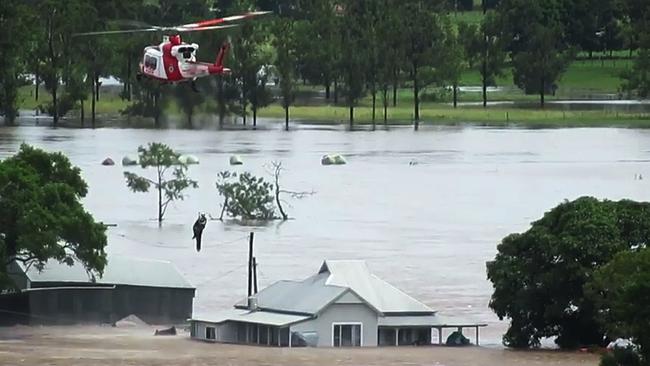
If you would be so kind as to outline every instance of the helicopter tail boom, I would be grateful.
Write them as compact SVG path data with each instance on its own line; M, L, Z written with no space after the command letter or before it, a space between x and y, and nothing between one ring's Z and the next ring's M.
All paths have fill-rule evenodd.
M230 46L228 42L225 42L220 49L219 53L218 53L214 64L210 65L208 69L210 74L221 74L226 73L231 70L224 68L223 61L228 51Z

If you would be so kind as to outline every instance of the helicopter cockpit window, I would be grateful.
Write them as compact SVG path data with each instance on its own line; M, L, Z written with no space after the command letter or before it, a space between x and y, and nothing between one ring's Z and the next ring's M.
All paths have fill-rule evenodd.
M154 69L155 70L157 66L157 60L155 57L149 56L145 56L145 63L144 63L146 68Z
M194 48L192 47L181 47L183 48L179 48L179 53L183 55L183 58L187 59L191 59L193 55L194 51Z

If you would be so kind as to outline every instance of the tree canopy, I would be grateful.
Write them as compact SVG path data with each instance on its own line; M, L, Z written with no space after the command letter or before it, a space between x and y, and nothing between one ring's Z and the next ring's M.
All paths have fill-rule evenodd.
M39 268L50 259L71 264L77 260L88 270L101 275L106 263L105 247L107 243L104 225L95 221L92 215L84 209L81 200L88 192L87 184L81 177L80 169L72 165L66 156L60 153L51 153L23 144L17 154L0 162L0 284L7 283L6 265L14 260L26 265L34 265Z
M162 222L168 206L172 201L184 199L184 191L189 188L198 188L198 183L187 176L188 165L179 160L180 155L167 145L160 143L149 143L147 147L141 146L138 148L140 168L146 169L151 167L155 169L156 174L153 179L130 172L123 172L128 186L133 192L148 192L152 185L157 192L158 196L157 204L158 212L157 218L159 222ZM172 179L165 174L172 168Z
M29 75L35 78L34 98L38 101L39 84L52 95L52 102L41 101L39 109L52 115L54 122L71 111L84 117L86 105L90 102L91 121L95 121L95 103L99 98L100 76L114 76L123 82L122 98L130 102L123 112L128 115L152 118L156 127L163 126L165 108L175 103L186 116L186 127L196 126L194 116L197 111L218 114L221 127L230 114L247 121L247 111L252 111L255 123L257 110L274 100L259 72L274 63L279 86L274 92L285 112L286 126L298 81L324 86L326 103L347 105L350 109L350 121L354 120L354 109L364 97L372 96L374 122L377 91L383 97L385 121L388 113L388 87L393 89L393 106L397 105L398 87L412 87L413 121L419 121L421 97L432 88L441 91L458 83L459 70L468 65L480 71L484 92L484 105L487 105L487 89L505 67L513 69L512 84L531 94L539 94L542 106L546 94L554 92L558 82L579 51L588 53L628 49L635 65L626 73L623 89L636 96L646 97L650 90L650 40L647 15L650 11L647 0L485 0L481 22L464 26L453 21L456 11L473 7L471 1L430 0L369 0L347 1L321 0L238 0L217 2L201 0L34 0L29 1L7 0L0 7L0 112L10 124L18 114L19 90ZM199 60L211 60L225 40L232 39L232 48L226 62L234 74L196 81L201 95L189 93L186 85L162 85L152 81L133 82L144 46L159 44L160 34L117 35L82 39L73 37L76 32L112 30L143 22L164 25L181 24L214 16L225 16L250 10L272 10L274 14L221 32L198 32L185 36L200 45Z
M610 338L629 338L640 347L641 354L646 364L650 364L650 330L648 326L650 319L650 270L650 248L646 247L641 249L623 252L619 253L608 263L595 272L593 281L586 286L589 297L593 299L598 310L598 318L605 327L607 334Z
M510 318L510 326L503 339L505 345L512 347L527 347L539 345L541 338L556 337L555 342L563 348L602 343L607 332L598 320L598 311L593 299L585 295L584 286L592 280L596 270L610 261L617 253L645 246L650 240L650 203L639 203L632 201L602 201L589 197L583 197L573 201L560 204L533 223L530 229L523 233L512 234L504 238L497 248L498 252L495 259L487 264L488 279L493 283L494 291L489 305L501 319Z

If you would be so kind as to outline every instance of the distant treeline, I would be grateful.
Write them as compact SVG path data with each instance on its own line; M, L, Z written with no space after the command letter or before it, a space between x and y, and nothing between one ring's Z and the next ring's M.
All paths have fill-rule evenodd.
M186 116L189 128L198 109L218 115L221 122L230 114L246 117L250 111L255 121L257 110L277 98L285 110L287 123L298 81L324 86L327 100L349 106L350 123L354 122L354 108L362 98L372 96L373 120L377 108L387 109L396 102L397 89L404 84L413 89L413 118L418 127L421 91L433 87L451 87L455 97L461 73L469 69L478 70L482 80L484 105L487 101L486 86L491 85L507 66L512 68L514 84L529 94L539 94L542 107L545 95L554 90L558 79L577 55L628 49L636 62L624 77L622 89L632 96L646 97L650 92L650 45L650 2L645 0L485 0L480 3L466 0L163 0L2 0L0 5L0 112L9 124L16 120L18 89L26 84L25 75L35 76L35 99L41 84L52 95L51 102L42 103L42 110L53 116L54 124L70 110L79 110L83 124L87 113L94 127L96 102L100 98L99 77L112 75L123 82L122 98L131 102L123 113L153 118L158 126L165 106L173 99ZM144 46L161 42L161 35L156 33L91 37L73 37L73 33L116 29L146 25L172 25L245 12L251 10L272 10L272 15L242 23L239 27L217 32L202 32L183 36L202 46L198 58L211 61L225 39L232 39L232 51L225 62L234 72L229 76L202 79L197 83L201 93L193 93L184 85L171 86L149 81L136 82L135 77ZM481 17L478 23L459 22L454 14L465 9L479 10ZM275 97L267 85L271 79L277 83Z

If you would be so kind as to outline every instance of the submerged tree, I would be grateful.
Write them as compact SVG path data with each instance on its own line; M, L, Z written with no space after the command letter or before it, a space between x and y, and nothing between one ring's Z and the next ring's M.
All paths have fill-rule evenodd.
M240 174L225 171L219 173L216 185L219 194L224 197L224 201L220 218L222 220L224 212L232 217L247 220L271 220L276 218L275 213L275 208L273 204L274 198L272 194L272 184L260 177L256 177L248 172Z
M198 188L198 183L187 176L187 165L179 161L180 154L179 154L166 145L161 143L149 143L147 147L140 146L138 149L139 155L139 164L144 169L151 167L155 168L156 172L156 177L152 179L129 172L123 172L128 186L133 192L148 192L152 185L158 192L158 221L162 222L169 203L175 200L184 200L183 192L188 188ZM166 176L169 169L173 169L172 175L171 179Z
M106 264L105 247L107 243L104 225L96 222L91 214L84 209L81 200L88 192L87 184L82 178L80 169L71 165L67 157L60 153L51 153L23 144L17 154L0 162L0 287L9 283L6 272L8 263L15 261L27 266L34 265L40 269L47 260L51 259L71 265L76 259L89 271L101 274Z
M248 172L238 174L234 172L225 171L219 172L216 186L218 191L224 200L219 220L222 220L225 212L232 217L247 220L273 220L277 219L288 220L289 216L282 205L285 201L282 196L287 195L297 199L314 194L314 192L303 192L287 190L282 188L280 182L283 169L282 163L273 161L270 165L268 171L273 178L273 183L266 181L261 177L257 177ZM280 213L280 218L275 213L276 207Z
M494 291L489 305L501 319L510 317L510 326L503 339L505 346L521 348L539 345L540 339L547 337L556 337L555 342L563 348L602 343L605 330L598 320L598 311L593 299L585 295L584 288L598 268L611 260L615 254L633 248L645 246L650 240L650 203L641 203L630 201L600 201L594 198L584 197L571 202L565 202L548 212L526 232L508 235L498 246L498 253L495 259L487 264L488 279L493 283Z

